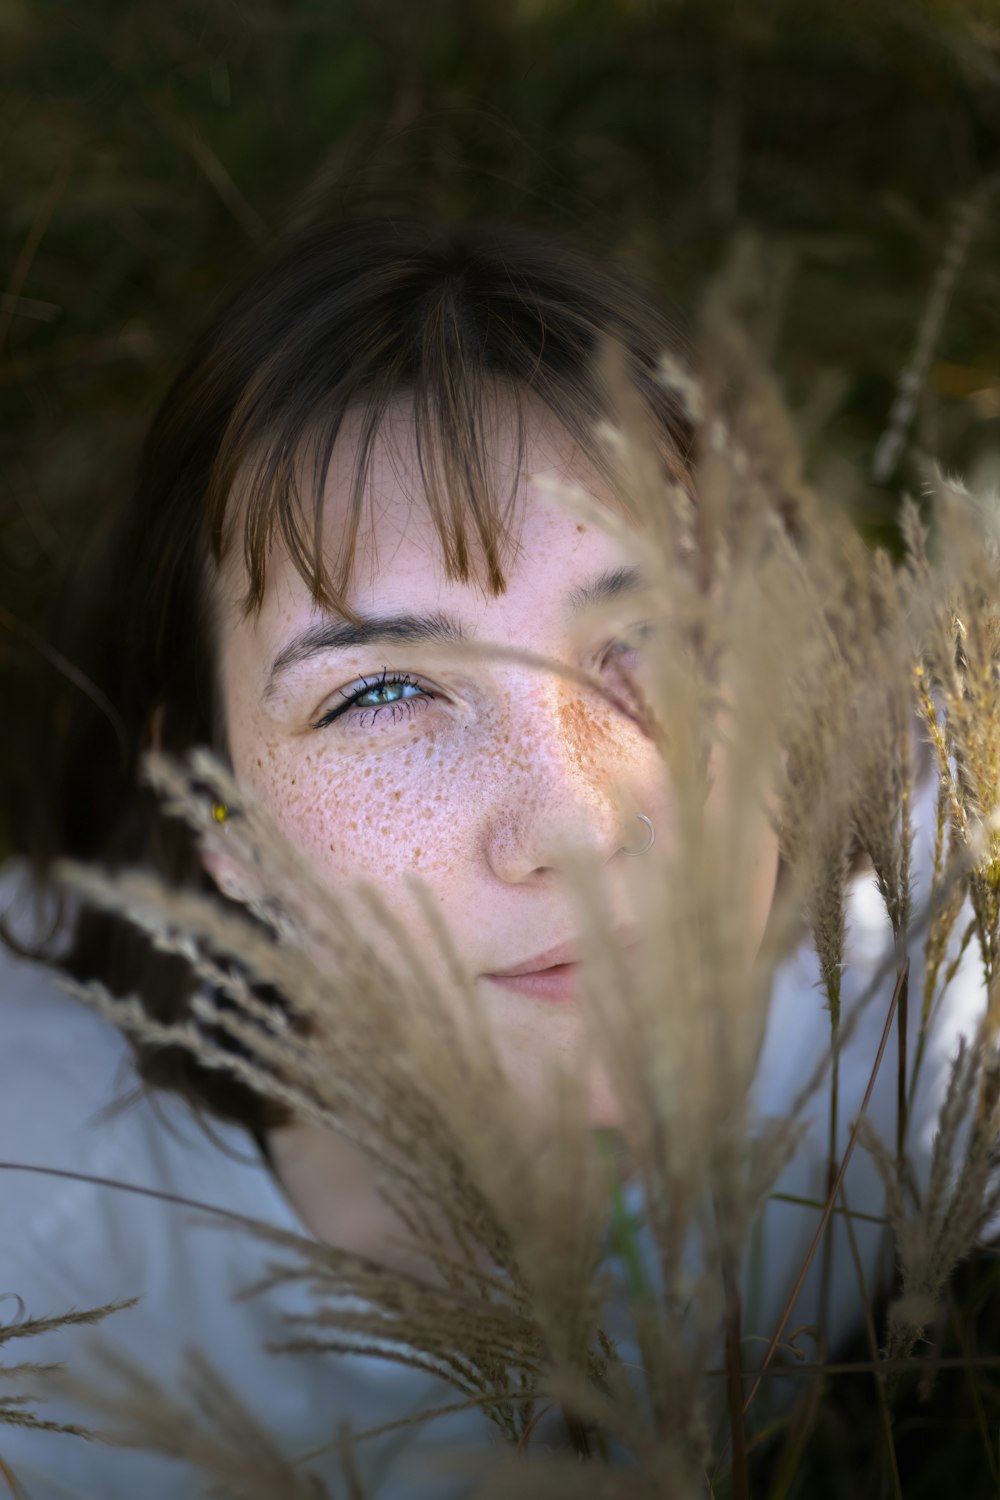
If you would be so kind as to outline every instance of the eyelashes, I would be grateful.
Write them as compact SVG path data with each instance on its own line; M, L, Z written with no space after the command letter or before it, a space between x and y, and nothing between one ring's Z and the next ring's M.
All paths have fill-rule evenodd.
M314 730L325 728L337 720L346 717L351 721L363 720L370 713L372 724L376 717L386 709L406 708L414 699L397 698L381 704L371 705L357 713L351 714L349 710L363 698L396 686L418 688L428 702L430 697L408 673L390 673L384 668L380 677L359 684L340 696L346 701L324 714L313 726ZM407 716L412 718L413 710L409 708Z

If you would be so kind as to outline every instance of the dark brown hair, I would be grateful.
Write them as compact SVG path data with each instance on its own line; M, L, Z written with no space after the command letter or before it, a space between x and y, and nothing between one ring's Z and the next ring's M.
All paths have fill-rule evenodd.
M519 418L527 396L548 408L599 468L606 466L594 427L611 413L597 358L608 341L624 352L625 372L651 420L667 476L684 478L691 433L674 400L655 376L659 356L678 347L678 331L628 279L576 249L523 229L493 225L440 229L413 222L369 221L313 231L279 247L221 312L201 338L159 407L141 451L134 484L116 513L104 517L63 598L52 641L80 681L39 715L38 800L12 812L16 836L42 886L53 858L65 855L110 866L153 865L168 881L218 894L203 870L193 837L181 822L166 818L137 773L158 708L162 749L179 754L200 743L226 750L215 688L207 581L233 547L240 544L247 577L246 612L259 608L266 584L265 563L272 540L282 542L318 604L355 620L345 602L372 446L390 400L404 392L410 398L426 502L439 535L448 578L465 582L478 575L490 594L503 593L507 510L483 454L491 403L501 385ZM172 1022L186 1014L193 978L181 960L158 953L130 923L83 908L62 966L80 978L100 977L114 993L137 993L152 1016ZM179 1091L221 1116L261 1130L284 1122L288 1114L221 1072L202 1068L181 1048L147 1050L136 1043L139 1070L147 1083ZM346 411L364 412L349 505L347 541L331 577L318 542L325 474ZM299 489L304 457L313 482Z

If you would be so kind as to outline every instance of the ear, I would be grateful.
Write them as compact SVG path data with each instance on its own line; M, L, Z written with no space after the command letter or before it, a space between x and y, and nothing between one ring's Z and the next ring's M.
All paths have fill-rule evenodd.
M202 867L222 894L232 900L244 902L250 894L245 874L235 860L228 859L224 854L202 848L200 855ZM166 704L158 703L150 717L150 741L153 748L159 752L163 747L163 735Z
M230 900L242 903L248 900L252 893L245 873L238 863L215 851L201 849L200 854L201 864L220 892Z

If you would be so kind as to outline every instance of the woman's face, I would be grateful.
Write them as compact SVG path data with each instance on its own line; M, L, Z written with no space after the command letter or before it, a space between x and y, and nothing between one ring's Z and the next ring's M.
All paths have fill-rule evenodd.
M625 781L660 838L670 837L670 793L661 757L635 720L594 691L517 661L461 658L431 638L379 639L363 645L321 640L323 628L346 623L319 610L289 559L275 550L270 560L265 599L259 617L242 618L237 604L246 580L229 567L220 580L218 632L221 685L233 768L334 889L362 878L379 886L426 953L436 950L404 879L413 871L429 887L471 973L509 1076L528 1095L541 1086L546 1059L573 1054L581 1019L574 1001L540 998L487 977L575 939L578 921L566 873L566 848L583 846L604 865L612 925L628 928L626 849L643 848L647 826L623 812L613 781ZM551 473L603 498L597 478L553 419L535 410L519 484L517 521L505 595L489 599L478 586L446 579L438 536L420 496L418 470L405 421L390 445L381 438L373 456L371 503L362 519L349 602L358 615L454 620L470 639L526 648L598 675L621 692L624 657L606 618L600 630L573 607L573 594L629 562L614 539L543 497L529 476ZM333 456L325 502L324 542L334 560L351 477L352 429L348 426ZM759 940L771 903L777 866L777 846L762 817L754 920ZM602 1069L590 1081L594 1125L613 1126L619 1112ZM623 592L614 623L624 630L642 620L640 601ZM501 436L494 456L501 480L512 473L514 442ZM349 706L345 697L386 672L409 682L383 685Z

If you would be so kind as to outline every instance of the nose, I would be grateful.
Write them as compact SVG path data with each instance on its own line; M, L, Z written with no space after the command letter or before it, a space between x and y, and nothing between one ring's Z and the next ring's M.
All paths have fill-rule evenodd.
M498 755L497 799L486 820L487 857L497 878L517 884L545 871L562 871L580 854L604 865L622 850L641 851L651 843L649 825L636 819L635 809L649 816L655 809L654 778L664 773L654 746L624 714L616 713L595 693L558 679L540 683L537 675L515 697L518 709L505 729L509 741Z

